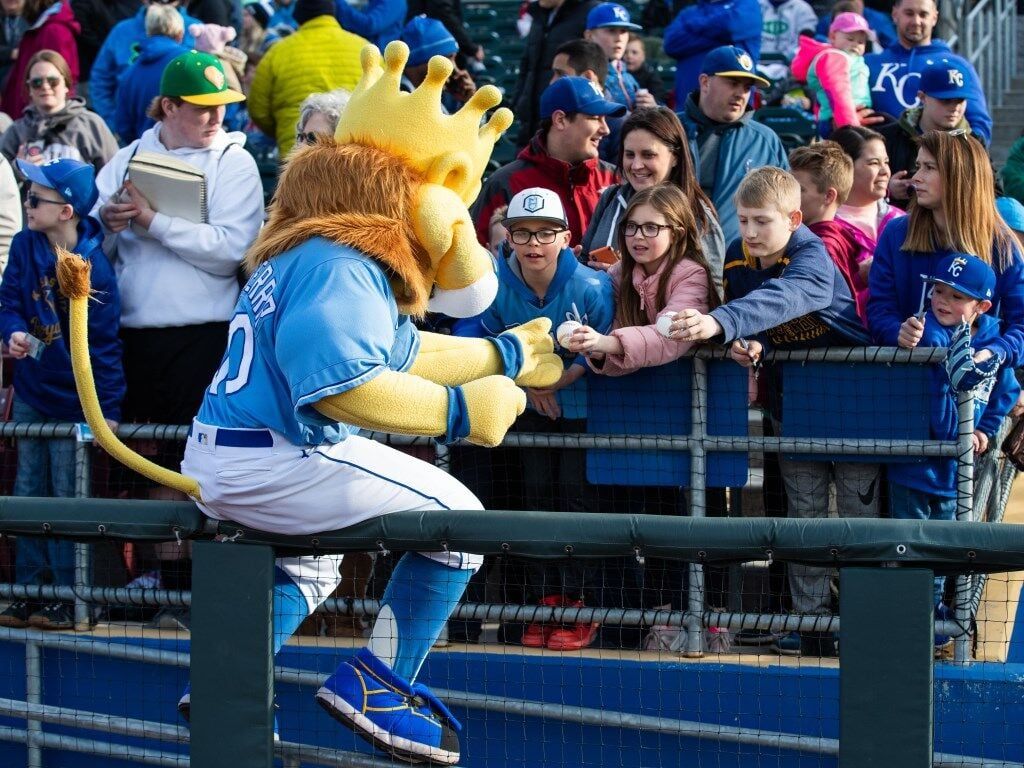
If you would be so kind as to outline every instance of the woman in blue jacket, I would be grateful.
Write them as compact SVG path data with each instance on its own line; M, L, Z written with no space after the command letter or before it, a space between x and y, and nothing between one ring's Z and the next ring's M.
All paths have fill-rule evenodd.
M954 252L974 253L992 265L997 275L996 295L990 313L1001 320L1001 333L975 352L975 361L980 363L995 356L1014 369L1024 364L1024 261L1015 237L996 211L993 172L983 145L966 133L930 131L919 139L918 168L912 180L915 191L908 216L892 221L884 230L877 245L869 277L868 324L874 338L883 345L913 347L929 332L924 322L919 319L928 307L928 288L922 276L933 274L940 260ZM901 333L901 325L909 318L913 319Z

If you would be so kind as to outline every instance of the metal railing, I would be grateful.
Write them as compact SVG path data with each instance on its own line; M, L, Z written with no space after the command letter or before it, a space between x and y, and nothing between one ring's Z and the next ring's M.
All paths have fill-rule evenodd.
M688 452L690 456L690 511L695 518L706 513L705 461L710 452L789 452L844 455L953 456L958 462L957 519L999 521L1015 473L994 460L995 449L981 466L976 492L971 435L973 431L973 402L969 396L960 397L960 433L956 441L816 439L751 436L714 436L707 433L708 363L723 353L705 350L693 357L692 429L689 435L642 435L509 433L502 447L635 449ZM183 728L42 705L39 687L42 647L85 649L91 653L187 667L188 655L28 630L0 630L0 639L26 643L26 702L0 701L0 713L26 718L26 729L0 728L0 739L27 743L30 768L42 765L42 749L55 748L125 757L147 764L170 765L188 764L182 755L43 733L42 723L69 723L115 734L139 735L177 743L188 740ZM701 656L704 627L837 632L841 624L839 616L804 616L709 610L705 604L703 565L690 563L686 611L601 608L557 608L492 604L462 604L454 618L494 621L593 621L624 625L659 624L686 628L684 653ZM90 544L77 544L73 587L0 585L0 598L74 600L77 628L88 628L90 604L189 605L190 593L161 590L97 587L90 584ZM462 706L533 714L589 724L630 724L699 737L701 724L652 718L622 713L557 710L538 706L535 714L531 702L477 701L472 694L449 691L446 698ZM908 364L936 364L946 356L943 349L895 350L882 347L842 350L818 350L773 354L773 361ZM984 576L957 577L955 619L935 624L938 632L955 637L954 660L962 664L970 661L970 628L985 586ZM835 740L736 729L735 735L714 726L714 738L781 747L780 739L795 739L785 745L798 750L835 755ZM325 765L384 765L381 761L287 742L277 747L287 766L309 761ZM25 425L0 423L0 437L76 438L79 429L73 424ZM185 440L188 427L123 425L117 431L122 438ZM90 496L90 445L79 441L76 452L76 497ZM319 610L375 616L379 606L375 600L342 601L330 599ZM302 681L312 673L279 668L279 680ZM427 439L374 435L393 444L426 444ZM449 454L439 445L436 463L447 469ZM941 756L937 764L948 761L969 765L962 756Z
M1012 78L1017 75L1018 45L1017 27L1018 21L1016 0L957 0L947 5L952 11L952 23L955 33L949 37L948 42L973 64L979 75L982 87L990 107L1001 106L1010 87Z

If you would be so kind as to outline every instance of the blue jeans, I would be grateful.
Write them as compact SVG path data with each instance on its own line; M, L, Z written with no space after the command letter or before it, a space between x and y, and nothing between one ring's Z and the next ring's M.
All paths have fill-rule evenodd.
M31 438L19 438L17 472L12 495L24 497L73 497L75 485L75 443L70 440L46 440ZM74 542L49 538L19 537L16 542L16 578L18 584L52 584L60 586L73 585L75 555ZM16 397L12 409L12 421L24 423L53 423L59 421L45 416Z
M935 496L895 483L890 483L889 488L890 511L892 519L931 520L956 520L956 499ZM935 582L934 602L937 606L942 600L946 577L936 577Z

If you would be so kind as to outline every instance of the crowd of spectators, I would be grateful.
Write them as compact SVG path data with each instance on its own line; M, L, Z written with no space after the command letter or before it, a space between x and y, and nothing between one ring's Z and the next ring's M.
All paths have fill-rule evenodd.
M525 5L514 26L522 36L516 79L504 98L516 115L514 159L489 173L471 210L479 240L493 255L501 289L493 307L468 322L429 317L430 329L483 337L540 316L575 327L555 342L566 372L550 389L531 390L516 432L586 432L589 382L670 364L700 343L726 344L735 363L751 369L751 389L766 409L765 431L777 434L785 421L781 376L763 361L769 351L865 345L948 346L959 332L970 335L977 363L995 373L977 393L976 450L983 454L1019 397L1012 371L1024 364L1023 138L1011 153L1000 183L986 152L993 126L979 77L970 63L933 35L939 17L935 0L896 0L888 14L851 0L816 9L803 0L650 0L633 15L622 5L594 0L536 0ZM89 342L108 417L130 423L189 424L221 361L241 281L240 262L265 221L259 157L286 157L331 134L360 75L361 47L401 39L411 48L401 88L411 91L423 81L431 55L455 62L442 108L456 111L496 63L463 18L459 0L133 0L0 0L0 129L0 330L15 369L15 420L81 421L68 362L66 304L55 291L55 260L61 248L89 255L102 311L93 311ZM895 465L781 459L782 513L804 518L828 516L831 482L839 515L948 519L955 492L950 458ZM550 606L681 607L683 575L678 565L654 561L585 567L567 560L544 568L521 564L527 600ZM599 487L588 482L583 450L522 451L517 503L522 508L682 514L686 499L678 487ZM129 179L129 162L152 153L193 167L206 179L206 217L199 223L160 212ZM15 494L68 496L74 492L69 442L21 440ZM787 104L816 120L820 140L794 149L753 115L781 74L803 94ZM507 640L564 650L603 642L635 647L642 638L584 623L562 627L533 624L505 633ZM70 583L68 551L18 542L16 578L23 583ZM812 614L831 611L828 570L790 567L792 610ZM487 504L497 504L494 462L478 450L456 449L452 466ZM69 606L21 601L0 612L0 625L69 628ZM928 404L934 439L956 438L955 391L937 372ZM175 546L150 553L165 589L189 588L189 549ZM780 653L828 653L828 643L794 633L774 639ZM341 595L356 598L366 592L366 564L352 558ZM180 461L175 445L138 446L167 467ZM167 611L156 625L187 629L187 612ZM327 627L333 634L360 633L358 619ZM946 616L944 585L936 584L936 616ZM150 498L172 498L167 489L145 488ZM664 62L674 60L674 83L663 77ZM479 629L462 622L459 631L470 640Z

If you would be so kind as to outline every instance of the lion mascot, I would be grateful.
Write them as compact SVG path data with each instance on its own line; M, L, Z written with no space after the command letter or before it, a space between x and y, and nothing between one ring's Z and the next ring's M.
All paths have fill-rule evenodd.
M392 42L383 56L372 45L362 50L362 77L340 119L335 138L295 151L287 161L264 229L246 256L249 277L231 320L227 350L191 429L180 474L151 465L119 442L102 419L89 369L85 321L89 291L88 264L66 253L58 266L63 289L71 299L73 362L85 413L99 443L121 461L157 481L188 493L208 516L282 534L306 534L340 528L400 510L480 510L480 502L456 480L435 467L361 435L362 430L434 437L441 441L496 446L526 405L522 387L546 387L558 380L564 365L552 351L549 320L539 319L490 339L462 339L417 331L412 319L429 310L465 318L484 311L495 298L497 282L488 252L478 244L467 208L479 191L481 176L494 144L513 119L509 110L499 109L484 124L483 115L501 102L497 88L485 86L456 114L446 115L439 101L453 64L440 56L430 60L426 80L411 94L398 87L409 51L402 42ZM366 648L342 663L315 695L325 711L384 752L411 763L455 764L459 758L459 724L440 700L415 678L481 559L475 555L446 551L406 554L396 566ZM338 585L341 556L278 558L274 594L274 652ZM191 700L187 690L178 707L187 719Z

